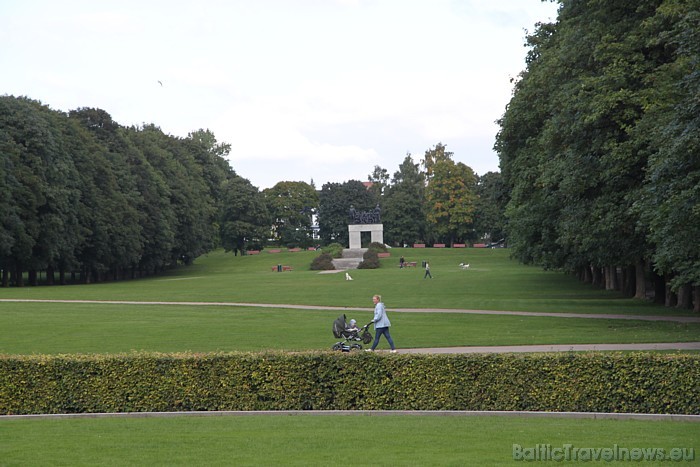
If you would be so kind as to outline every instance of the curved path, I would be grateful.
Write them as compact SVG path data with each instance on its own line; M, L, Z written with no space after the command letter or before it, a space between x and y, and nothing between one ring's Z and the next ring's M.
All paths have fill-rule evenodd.
M485 346L399 349L398 353L511 353L587 351L627 351L650 350L700 350L700 342L683 342L679 343L645 343L611 344L581 344L498 346ZM700 317L651 315L591 314L507 311L454 309L414 308L392 308L391 312L408 313L452 313L549 317L568 318L658 321L667 321L683 323L700 323ZM0 303L4 302L61 303L80 303L142 305L197 306L257 307L266 308L278 308L312 310L328 310L341 312L354 311L371 312L372 308L279 304L270 304L231 302L184 302L150 301L88 300L1 299L0 299Z

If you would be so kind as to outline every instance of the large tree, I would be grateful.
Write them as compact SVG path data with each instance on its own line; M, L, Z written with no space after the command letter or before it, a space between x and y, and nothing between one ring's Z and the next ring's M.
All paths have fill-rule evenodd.
M463 243L474 239L474 214L476 202L476 177L472 169L461 162L457 163L447 158L432 164L432 175L426 188L426 211L428 224L432 233L434 241L442 243Z
M220 235L222 245L226 251L232 251L236 254L253 248L258 249L263 246L270 233L270 217L262 193L246 179L238 175L225 182L223 189L223 209L220 224Z
M266 205L272 220L273 234L279 243L289 246L302 247L310 246L313 242L312 217L318 209L318 195L314 187L304 182L296 182L286 181L278 183L271 188L263 190Z
M318 220L320 237L325 244L336 242L345 245L349 245L349 235L348 228L349 212L351 207L358 211L367 211L373 209L376 205L375 199L362 182L355 180L351 180L342 184L338 183L327 183L323 185L319 197L319 207Z
M413 162L412 155L408 153L398 169L394 174L390 184L385 193L382 206L382 221L384 225L384 238L386 243L397 245L411 245L416 242L424 241L426 228L426 218L424 210L425 200L425 177L419 168L419 164Z

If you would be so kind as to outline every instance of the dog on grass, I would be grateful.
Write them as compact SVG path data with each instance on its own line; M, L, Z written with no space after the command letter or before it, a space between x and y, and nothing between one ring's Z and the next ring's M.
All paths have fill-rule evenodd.
M459 265L461 269L468 269L470 266L470 264L460 263Z
M345 275L345 280L347 281L351 281L354 279L349 275L350 274L346 272Z

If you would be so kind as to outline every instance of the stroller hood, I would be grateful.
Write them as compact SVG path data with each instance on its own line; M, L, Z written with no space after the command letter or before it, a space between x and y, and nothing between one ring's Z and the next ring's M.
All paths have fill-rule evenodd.
M346 328L346 316L347 315L343 314L334 321L333 326L333 335L337 338L341 338Z

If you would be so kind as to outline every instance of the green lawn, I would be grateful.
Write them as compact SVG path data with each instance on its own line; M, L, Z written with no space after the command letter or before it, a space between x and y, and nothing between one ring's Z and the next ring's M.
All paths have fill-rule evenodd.
M513 461L513 444L529 450L541 444L560 449L569 444L576 448L611 449L616 445L622 448L662 448L669 452L673 448L694 449L694 461L680 461L677 465L697 465L700 452L700 423L661 421L521 418L517 417L398 415L250 415L246 416L182 416L155 418L51 419L0 420L0 465L65 466L134 465L154 466L191 465L392 465L523 465L522 461ZM664 465L663 462L644 462L643 465Z
M663 308L646 301L623 298L616 292L606 291L581 283L573 277L558 272L544 271L537 267L522 265L510 259L508 249L392 249L392 257L381 260L383 267L377 270L352 270L353 282L344 281L344 274L321 274L308 268L316 252L306 252L270 254L264 250L260 255L242 257L217 251L198 259L193 266L171 271L165 276L134 281L103 283L83 286L0 288L0 298L69 299L160 301L231 302L293 304L359 307L372 307L371 296L376 293L382 294L388 307L417 308L456 308L493 310L595 313L660 314L692 316L692 311ZM422 268L398 269L399 254L420 264L423 259L429 260L434 279L423 279ZM292 265L295 271L280 273L270 271L277 264ZM458 265L462 262L470 263L470 269L462 270Z
M344 274L321 274L307 269L315 253L305 252L238 257L218 251L160 277L133 281L68 286L10 288L0 289L0 299L33 299L265 303L359 307L364 310L346 312L363 324L371 318L371 295L382 294L393 322L392 333L400 348L481 345L694 341L700 337L700 325L642 321L439 313L398 313L391 308L432 308L692 316L691 312L665 308L588 286L569 276L519 264L509 259L507 250L406 250L394 250L381 269L351 271L354 281L344 281ZM698 447L700 424L664 421L554 419L495 417L388 416L250 416L236 417L190 417L75 419L0 419L0 466L25 465L326 465L494 465L523 464L512 460L513 444L531 448L541 443L559 447L568 444L588 448L606 448L616 445L632 448ZM137 351L179 352L327 349L335 341L330 328L339 311L222 306L0 302L0 354L111 353ZM397 264L400 253L409 261L430 261L434 279L424 279L421 268L399 270ZM293 265L293 272L278 273L270 271L277 264ZM459 262L471 263L470 270L459 269Z
M440 313L392 313L392 307L420 308L424 307L473 309L635 314L686 314L638 300L620 298L619 294L594 288L566 275L524 266L509 259L507 249L445 250L425 249L420 257L412 258L413 249L400 250L410 260L429 259L435 279L424 279L421 268L398 269L395 258L384 259L380 270L352 270L353 281L344 281L344 274L323 274L307 269L315 253L307 252L235 256L218 251L199 259L192 267L180 268L160 277L141 280L83 285L0 289L0 298L87 300L274 303L358 307L363 310L345 312L363 325L372 318L371 295L381 293L390 312L396 344L401 348L463 346L549 344L679 342L699 340L700 323L685 324L666 322ZM0 327L5 335L0 343L0 354L108 353L138 351L181 352L327 349L332 345L331 324L340 311L224 306L70 303L0 302ZM295 271L280 273L270 271L275 262L292 265ZM459 269L459 262L471 262L468 270Z
M4 335L0 343L0 354L118 353L134 351L179 352L286 350L328 349L336 340L331 331L332 322L341 313L336 311L216 306L196 306L35 303L1 303L0 322ZM655 322L651 321L563 318L443 313L390 313L393 336L399 348L463 346L550 344L672 342L697 341L700 335L700 323ZM368 307L365 311L347 311L346 315L365 325L373 316ZM382 340L380 348L386 347L386 342Z

